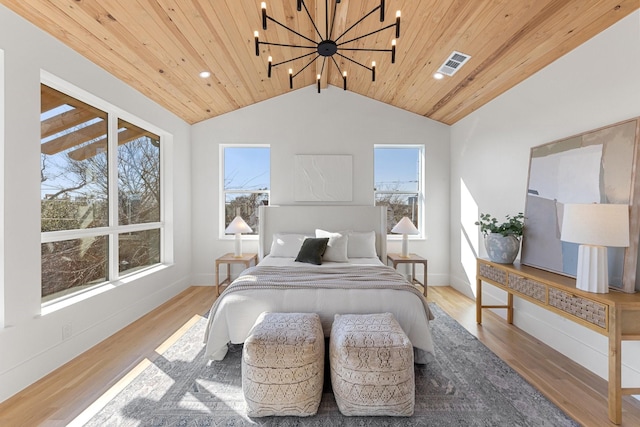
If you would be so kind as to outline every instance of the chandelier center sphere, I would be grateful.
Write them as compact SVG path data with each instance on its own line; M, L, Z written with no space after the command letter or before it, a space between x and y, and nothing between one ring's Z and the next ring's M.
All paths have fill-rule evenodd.
M334 41L330 40L324 40L319 43L318 44L317 48L318 54L324 57L328 57L332 56L337 52L338 48L337 44Z

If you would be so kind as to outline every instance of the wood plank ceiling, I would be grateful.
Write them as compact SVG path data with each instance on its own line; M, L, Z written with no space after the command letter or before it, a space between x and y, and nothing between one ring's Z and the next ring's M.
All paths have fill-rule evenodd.
M266 32L261 29L260 0L0 0L6 6L188 122L195 123L289 92L288 66L298 71L308 62L309 57L275 68L271 78L267 78L267 57L272 54L274 63L307 53L285 47L260 45L261 55L256 57L253 32L259 30L261 40L277 43L302 43L300 38L270 22ZM395 10L402 10L401 35L397 42L396 64L392 64L389 52L347 52L346 56L367 65L376 60L376 81L372 83L371 72L341 57L336 58L341 69L348 71L348 89L354 92L447 124L456 122L640 7L640 0L385 0L385 24L379 22L379 13L372 14L349 33L352 39L395 22ZM297 12L295 0L268 0L267 5L269 15L313 40L319 40L305 12ZM336 33L340 33L380 4L380 0L343 0L337 6ZM432 76L454 49L472 57L454 76L435 81ZM390 29L352 43L351 47L389 49L394 30ZM294 79L294 90L315 84L317 70L314 63ZM342 88L342 77L333 64L328 63L322 82ZM324 16L325 4L320 0L304 0L311 16ZM203 69L212 72L209 78L198 77ZM334 0L329 0L330 17ZM325 26L322 18L318 28Z

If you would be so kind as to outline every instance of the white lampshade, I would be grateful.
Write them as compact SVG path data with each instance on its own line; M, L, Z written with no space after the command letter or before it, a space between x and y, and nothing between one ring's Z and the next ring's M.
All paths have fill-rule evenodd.
M402 246L401 257L408 257L408 234L419 234L418 230L413 223L408 217L403 217L391 230L392 233L402 234Z
M629 206L624 204L565 204L564 210L561 234L561 240L580 244L578 251L578 258L576 280L576 287L585 291L599 293L605 293L609 292L608 281L608 264L607 247L629 247Z
M225 230L225 233L250 233L253 231L244 220L238 215L233 220Z
M391 230L392 233L403 234L419 234L419 231L408 217L403 217Z
M617 247L629 247L629 206L625 204L565 204L564 209L561 237L562 241L598 246Z
M234 219L225 230L225 233L235 233L234 257L242 257L242 246L241 233L249 233L253 231L244 220L238 215Z

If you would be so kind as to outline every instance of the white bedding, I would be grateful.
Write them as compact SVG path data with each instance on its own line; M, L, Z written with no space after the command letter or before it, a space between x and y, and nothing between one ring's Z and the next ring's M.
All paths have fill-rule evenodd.
M294 258L280 257L274 257L268 254L260 263L261 266L302 267L302 268L310 266L304 263L296 262ZM324 268L348 265L376 265L383 266L384 264L376 257L372 258L349 258L349 263L331 262L324 261L318 268Z
M329 335L335 314L360 314L392 312L416 349L416 363L425 363L434 351L428 322L430 314L421 293L392 269L384 265L376 258L350 259L350 263L324 263L320 266L298 263L291 258L274 258L266 256L257 266L246 270L218 297L211 310L205 339L207 358L221 361L226 355L228 343L239 344L244 342L257 318L262 312L310 312L319 314L325 335ZM326 285L303 283L282 285L275 289L270 285L258 285L253 289L251 282L259 283L253 273L260 273L262 266L264 271L283 271L287 269L293 274L314 274L341 271L346 268L350 271L366 270L369 275L362 279L355 278L352 286L338 287L334 284ZM392 278L395 282L387 289L376 282L376 274L383 278Z

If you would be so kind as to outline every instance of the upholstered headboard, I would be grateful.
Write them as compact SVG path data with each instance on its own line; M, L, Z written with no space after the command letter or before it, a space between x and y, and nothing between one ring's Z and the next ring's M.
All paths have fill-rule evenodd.
M259 206L259 260L269 254L274 233L283 232L314 234L316 228L332 231L374 231L376 235L376 250L379 258L386 263L386 206L358 206L354 205L324 206L296 205L298 206Z

